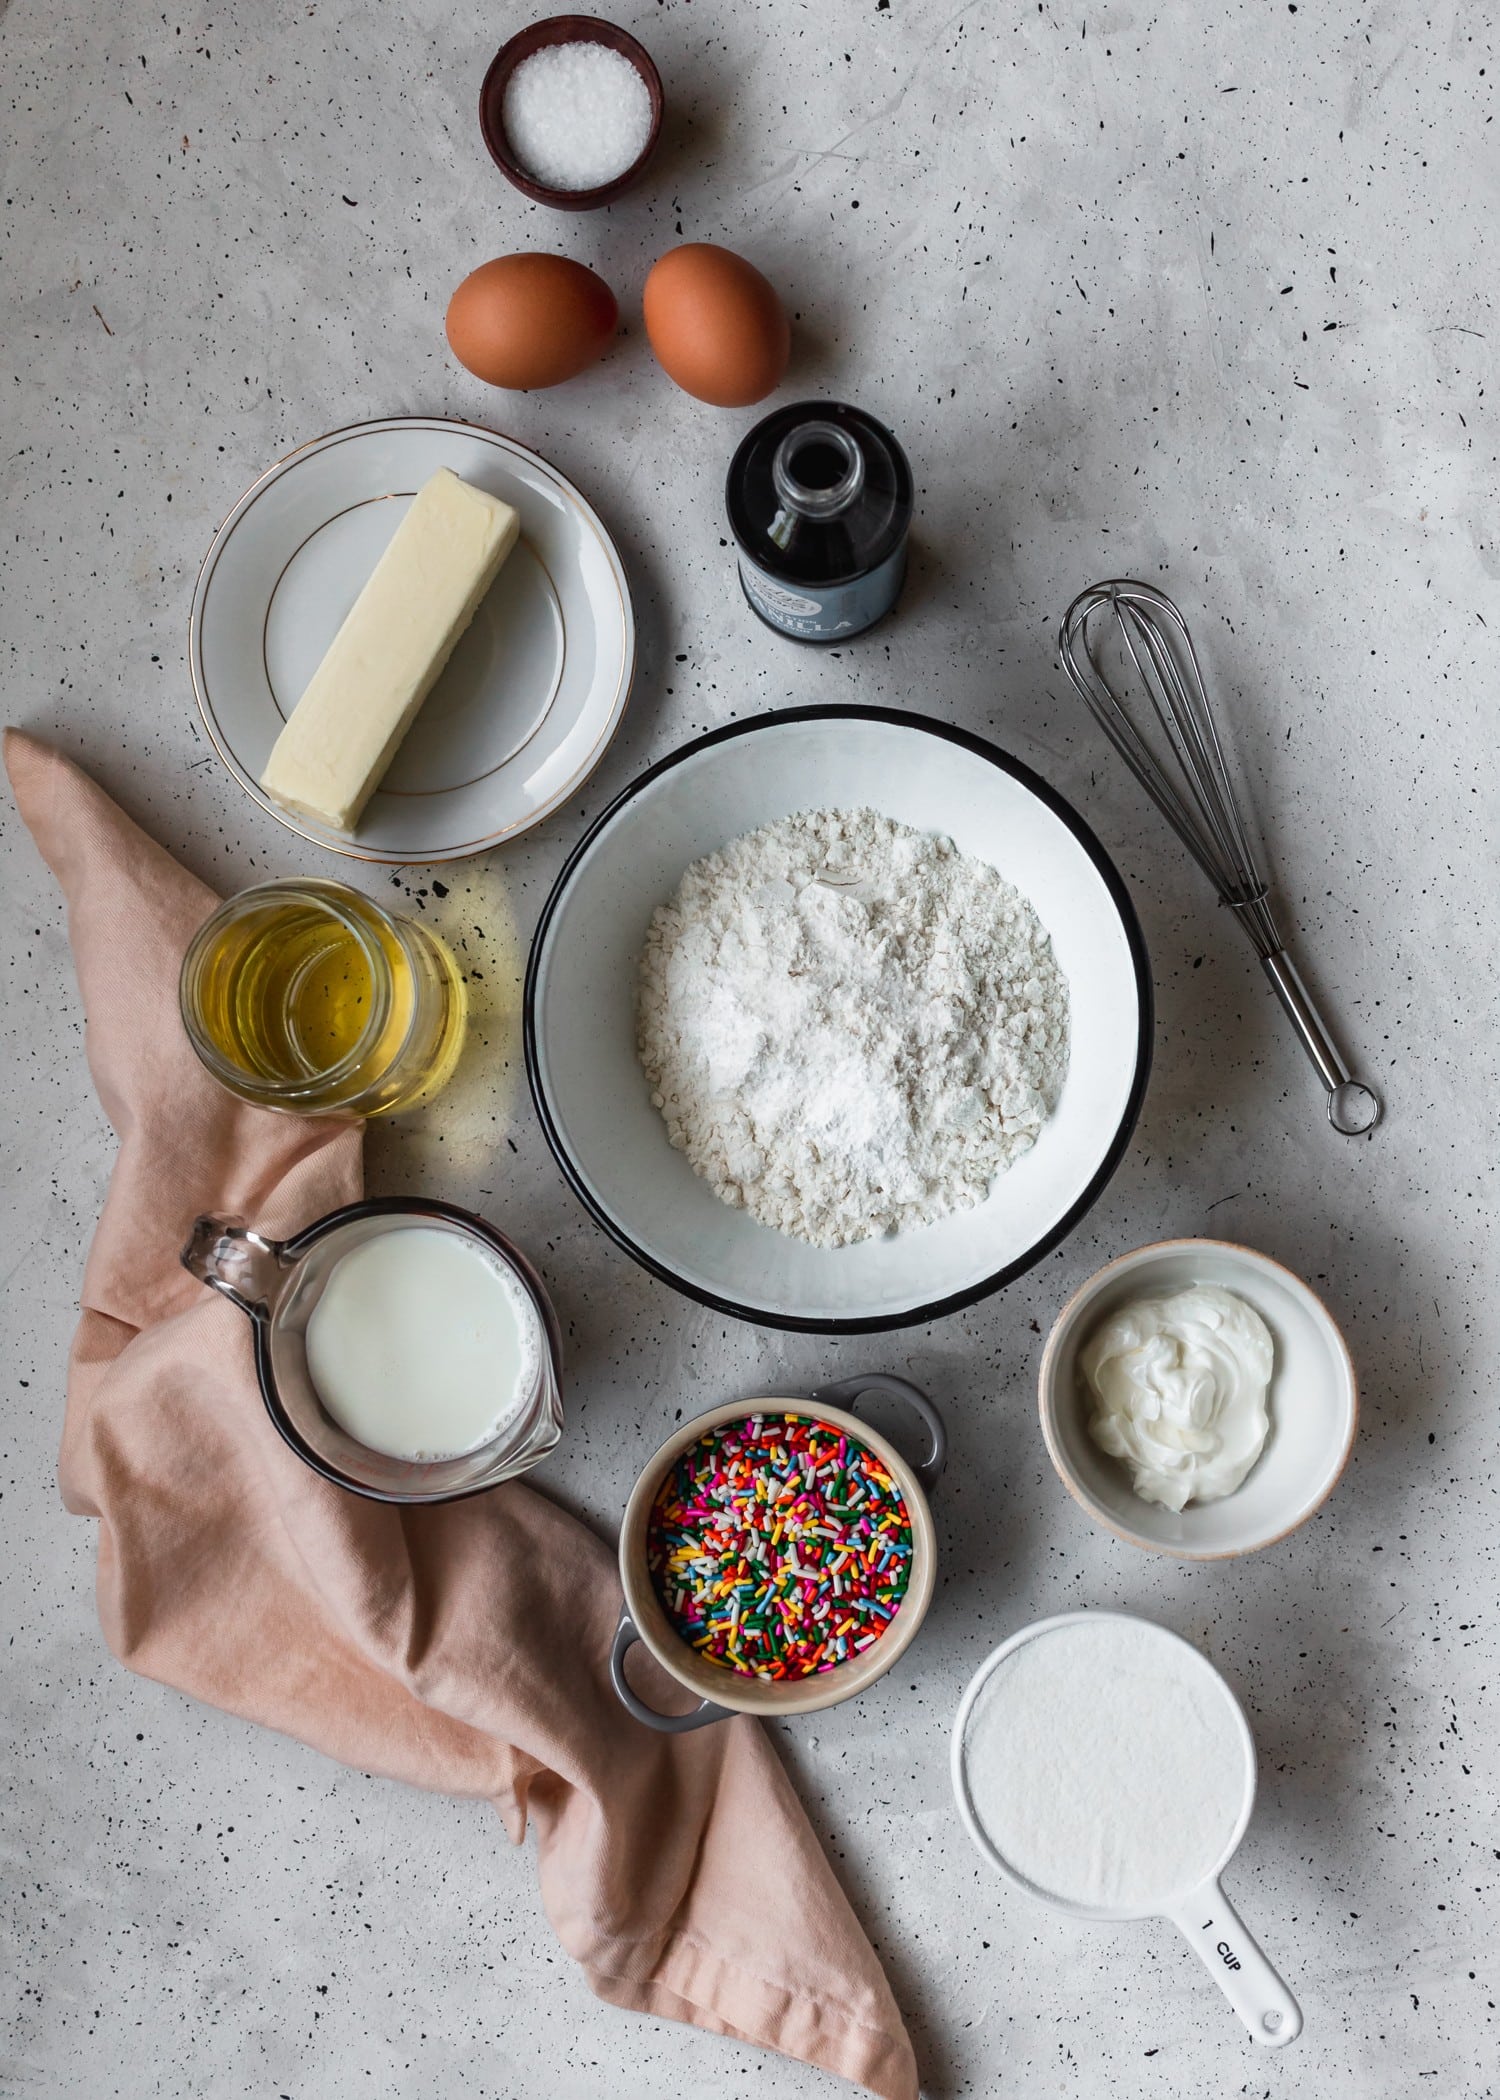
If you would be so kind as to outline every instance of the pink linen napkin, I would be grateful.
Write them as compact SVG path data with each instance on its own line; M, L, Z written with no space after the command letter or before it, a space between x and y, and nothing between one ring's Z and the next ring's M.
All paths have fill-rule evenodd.
M278 1238L362 1193L360 1129L280 1116L236 1103L202 1072L183 1034L175 1001L181 954L216 901L71 763L28 736L8 731L5 757L19 809L66 895L92 1074L121 1146L87 1265L69 1379L59 1475L67 1509L98 1519L98 1604L106 1639L126 1666L366 1769L424 1788L492 1800L515 1843L534 1825L542 1900L559 1939L601 1999L756 2043L839 2073L889 2100L916 2100L914 2055L888 1984L761 1727L744 1717L683 1737L661 1737L635 1723L614 1699L606 1662L621 1600L611 1552L581 1524L521 1482L442 1508L403 1511L361 1500L320 1479L283 1445L259 1400L246 1319L180 1269L177 1252L199 1210L239 1213Z

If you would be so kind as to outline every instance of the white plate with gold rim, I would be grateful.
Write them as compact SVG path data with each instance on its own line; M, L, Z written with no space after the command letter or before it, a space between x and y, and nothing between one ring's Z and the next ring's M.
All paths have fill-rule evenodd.
M580 787L605 753L623 713L635 668L635 625L619 551L590 506L562 475L513 439L456 420L411 417L372 422L327 434L287 456L250 487L217 531L199 574L190 621L190 664L198 706L216 751L253 799L302 838L349 857L383 863L435 863L465 858L512 839L552 813ZM515 506L522 536L434 688L352 836L330 832L275 805L258 784L273 743L421 484L441 466Z

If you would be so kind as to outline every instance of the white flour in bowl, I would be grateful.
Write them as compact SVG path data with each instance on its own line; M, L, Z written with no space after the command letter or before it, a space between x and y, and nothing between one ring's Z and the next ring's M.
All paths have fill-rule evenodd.
M1243 1731L1225 1688L1205 1659L1157 1625L1129 1618L1084 1616L1023 1641L986 1679L966 1719L962 1748L964 1786L975 1818L1006 1863L1045 1896L1093 1910L1144 1914L1194 1890L1220 1865L1236 1829L1251 1776Z
M638 972L638 1038L641 1061L672 1142L725 1202L818 1246L839 1246L929 1222L984 1198L994 1178L1032 1145L1055 1101L1068 1057L1068 993L1047 933L1028 901L993 869L940 839L866 810L804 812L763 827L689 867L671 900L654 912Z

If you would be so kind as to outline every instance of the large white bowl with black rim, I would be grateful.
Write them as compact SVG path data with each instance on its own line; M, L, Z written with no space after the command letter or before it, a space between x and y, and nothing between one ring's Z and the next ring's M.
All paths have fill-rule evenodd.
M545 906L532 947L525 990L525 1046L529 1079L545 1133L569 1182L597 1221L639 1263L688 1296L729 1315L767 1326L833 1334L873 1332L927 1322L973 1303L1021 1274L1069 1234L1103 1190L1125 1151L1144 1095L1151 1053L1152 999L1145 945L1125 887L1097 839L1068 803L1025 765L978 737L923 716L877 708L816 706L761 716L711 732L646 770L600 815L569 858ZM962 851L992 865L1030 900L1048 931L1071 996L1069 1067L1054 1110L1031 1151L996 1179L986 1200L928 1226L838 1249L812 1247L722 1203L670 1143L636 1055L636 968L653 910L670 897L689 864L763 825L803 810L864 808L953 840Z

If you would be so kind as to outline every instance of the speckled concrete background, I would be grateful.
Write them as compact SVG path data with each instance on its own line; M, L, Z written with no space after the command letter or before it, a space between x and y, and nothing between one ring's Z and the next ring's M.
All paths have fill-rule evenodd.
M372 1187L480 1201L539 1256L572 1335L571 1435L542 1478L605 1527L676 1409L880 1362L907 1370L950 1405L962 1459L941 1499L945 1582L910 1670L859 1703L786 1731L783 1752L893 1976L934 2095L1486 2095L1497 2088L1497 1864L1494 944L1496 527L1494 50L1490 10L1456 0L1079 6L617 0L661 62L672 118L656 181L610 214L571 219L524 206L489 166L473 118L482 67L525 9L444 4L152 7L15 0L2 20L5 711L80 757L176 852L224 887L314 865L223 773L196 727L183 646L195 567L220 516L268 461L322 429L393 411L452 412L503 426L573 474L620 537L639 600L644 660L628 724L597 781L531 843L417 900L450 930L497 950L505 1000L546 885L599 799L697 728L814 697L910 703L996 736L1075 798L1118 856L1145 919L1161 1001L1156 1074L1136 1145L1084 1229L1028 1279L971 1315L858 1349L728 1327L647 1280L585 1222L539 1140L502 1010L490 1061L439 1114L371 1139ZM380 1785L123 1674L104 1653L91 1608L92 1534L60 1510L53 1479L67 1341L112 1143L88 1084L59 900L7 810L8 1070L3 1536L6 1992L0 2092L74 2096L683 2096L830 2091L813 2072L594 2004L539 1918L531 1869L487 1811ZM1025 1618L1085 1601L1145 1609L1205 1645L1244 1694L1262 1747L1262 1801L1231 1883L1305 2003L1306 2036L1285 2055L1257 2054L1167 1926L1083 1934L985 1879L949 1808L945 1732L967 1673ZM1366 1385L1358 1455L1334 1500L1302 1535L1248 1563L1158 1566L1092 1530L1046 1467L1031 1392L1040 1338L1068 1288L1104 1258L1165 1231L1246 1239L1313 1278L1345 1325ZM900 618L841 653L800 652L757 627L734 592L718 506L724 461L748 420L680 397L650 364L637 317L644 267L679 236L742 245L798 313L795 388L843 393L888 419L908 444L920 483L919 553ZM1124 569L1162 580L1186 605L1251 765L1309 970L1389 1098L1374 1142L1340 1143L1246 950L1084 720L1053 664L1056 618L1083 582ZM441 335L447 292L479 259L532 244L589 259L619 288L626 328L608 364L551 396L499 397L452 366Z

